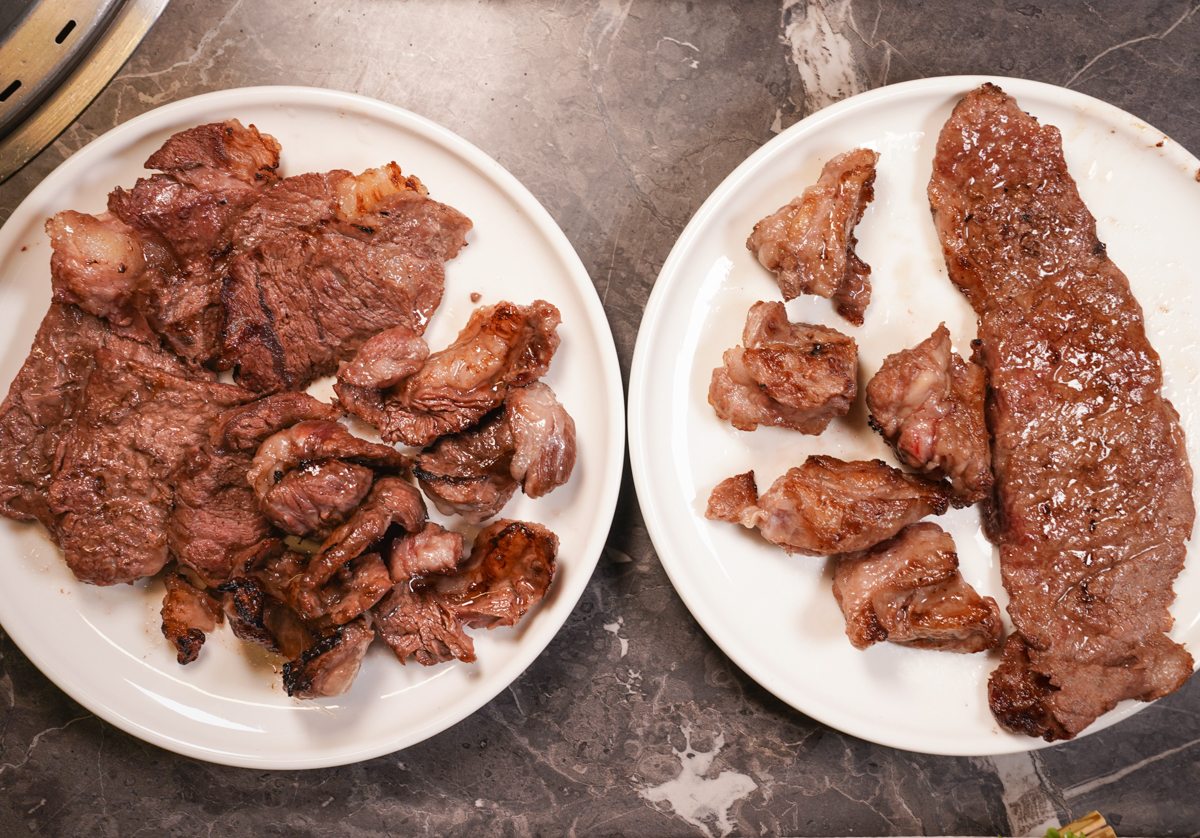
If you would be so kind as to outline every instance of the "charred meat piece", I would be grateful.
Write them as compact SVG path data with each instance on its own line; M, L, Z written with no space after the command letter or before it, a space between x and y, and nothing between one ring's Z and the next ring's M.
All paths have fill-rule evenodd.
M243 213L277 180L280 146L272 137L232 120L200 126L174 134L145 164L162 172L138 181L130 190L118 187L109 195L108 210L137 233L146 255L147 268L137 285L138 308L178 354L199 365L216 356L221 323L219 297L235 225Z
M40 326L30 352L0 407L0 514L18 520L39 520L57 541L57 516L49 507L47 495L57 464L60 444L69 432L81 407L87 383L96 365L97 352L105 347L118 356L182 376L204 378L185 369L178 359L155 343L147 344L116 335L109 324L71 304L52 303Z
M755 486L752 473L729 478L717 486L710 497L707 517L758 528L764 538L792 553L819 556L868 549L929 514L942 515L949 506L949 488L922 477L901 472L878 460L845 462L831 456L810 456L801 467L792 468L756 501L753 496Z
M1191 473L1177 412L1162 396L1162 371L1126 277L1110 260L1065 163L1059 131L1039 124L996 86L985 84L958 103L939 137L928 191L950 278L967 297L979 317L977 357L987 370L990 389L986 418L993 437L994 502L989 533L1000 549L1001 568L1015 630L988 688L992 712L1004 728L1051 740L1070 739L1123 699L1153 700L1177 689L1193 671L1192 655L1165 635L1173 621L1168 610L1194 522Z
M445 261L455 257L472 222L452 208L431 200L417 178L405 178L394 163L356 176L344 170L297 175L272 186L240 219L234 233L228 271L220 293L223 310L221 367L235 370L235 380L260 393L303 388L316 377L336 372L339 361L349 360L371 335L400 324L419 335L442 298Z
M540 524L501 519L486 528L477 535L468 563L453 575L433 577L439 598L450 606L465 625L477 628L491 628L516 625L528 610L541 601L553 580L558 546L558 537Z
M464 553L464 541L461 534L445 530L441 525L429 521L420 532L406 533L392 542L388 564L389 572L394 582L401 583L412 578L429 574L452 573L457 567Z
M418 456L414 473L425 493L443 514L459 514L470 523L479 523L497 514L512 496L519 485L529 497L540 497L568 480L574 465L576 450L574 422L547 385L536 381L525 387L509 389L503 408L488 415L477 425L460 433L441 437Z
M990 443L984 416L986 377L980 366L963 360L952 348L948 329L942 323L931 337L914 347L887 357L865 390L871 425L881 433L903 463L935 478L948 477L953 487L955 506L971 505L989 496L992 486Z
M357 508L349 519L329 536L306 569L288 584L288 598L305 619L314 620L326 615L320 590L349 562L384 540L393 524L406 532L418 532L425 528L426 509L419 491L399 477L382 477L376 481L366 500Z
M758 302L750 309L743 334L743 345L724 352L724 366L714 369L709 391L709 401L720 418L728 420L739 430L752 431L760 424L792 428L806 434L821 434L833 418L847 413L856 396L857 348L854 340L832 329L806 324L789 322L784 305L777 302Z
M879 154L866 149L857 149L834 157L826 163L817 182L790 203L756 224L746 245L767 269L775 273L786 301L804 293L833 298L837 312L855 325L861 325L870 297L869 267L856 256L854 229L874 196L875 168Z
M289 696L305 699L335 697L344 694L356 678L368 648L375 635L366 619L359 619L336 628L320 638L296 659L283 666L283 682Z
M192 585L181 573L169 572L164 577L166 591L161 608L162 634L176 647L178 664L188 664L196 659L208 633L212 632L223 620L220 603L205 591Z
M556 329L562 319L556 307L540 299L525 307L504 301L475 311L452 345L429 356L422 369L387 389L356 387L343 378L334 386L343 407L378 428L384 440L418 446L427 445L439 436L465 430L501 404L510 388L525 386L543 376L560 341Z
M902 645L970 654L1000 646L1003 630L998 605L991 597L982 597L962 579L953 541L937 524L925 522L910 525L893 537L868 550L838 555L832 589L846 620L846 634L857 649L885 640Z
M469 561L452 574L431 576L398 582L373 612L382 635L402 664L411 654L423 665L432 665L454 658L468 662L475 661L473 643L462 627L489 628L514 625L544 597L555 573L558 538L539 524L501 520L482 530L477 537Z
M49 506L59 517L56 529L68 564L79 580L104 586L156 574L168 560L168 521L175 498L169 479L183 465L184 457L203 439L216 416L223 410L249 400L253 395L239 387L178 376L122 357L105 347L96 351L94 368L85 388L82 403L69 434L63 440L59 449L60 465L49 487Z
M407 466L408 459L391 447L370 442L355 436L339 423L326 420L307 420L275 433L261 444L247 473L247 479L257 497L263 514L276 526L293 535L324 534L344 521L370 490L376 471L387 473L398 471Z
M389 593L393 585L388 568L378 553L373 552L359 555L342 565L329 581L318 590L321 615L314 623L319 627L342 625L364 613Z

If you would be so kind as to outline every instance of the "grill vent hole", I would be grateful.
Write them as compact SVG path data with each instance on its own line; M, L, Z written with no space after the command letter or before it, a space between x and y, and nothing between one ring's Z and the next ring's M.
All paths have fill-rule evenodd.
M55 43L61 45L67 38L76 26L76 21L70 20L60 31L55 38Z
M6 101L21 87L21 80L15 80L5 88L0 94L0 102Z

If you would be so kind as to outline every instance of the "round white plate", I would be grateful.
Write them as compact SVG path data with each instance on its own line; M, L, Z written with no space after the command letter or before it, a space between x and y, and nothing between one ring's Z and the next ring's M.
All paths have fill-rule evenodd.
M401 666L383 644L374 644L352 689L340 698L306 702L289 698L279 682L279 660L235 639L227 628L213 632L195 663L181 667L159 632L160 584L100 588L77 583L40 526L0 523L0 623L27 656L56 684L91 711L135 736L176 752L219 763L269 768L308 768L350 763L405 748L443 730L481 707L515 679L550 642L579 599L597 563L611 523L621 476L624 436L621 381L611 332L589 276L561 230L534 197L500 165L458 136L416 115L374 100L332 91L290 87L265 87L211 93L162 107L116 128L71 157L34 190L0 231L0 386L7 388L23 362L50 299L49 243L42 226L46 217L66 208L102 213L108 191L147 175L141 164L170 134L198 124L236 118L276 137L281 142L283 175L342 168L356 172L393 161L425 183L432 197L465 212L475 224L460 255L447 264L446 294L425 335L435 350L451 341L476 305L545 298L562 311L561 346L545 379L577 421L579 459L570 483L536 502L519 494L501 514L545 524L561 538L558 573L547 598L514 629L474 632L478 662Z
M868 740L908 750L951 755L984 755L1029 750L1047 743L1000 731L987 709L986 682L999 654L961 655L878 644L862 652L850 646L832 591L830 561L786 554L751 531L703 518L708 496L718 481L753 468L761 491L809 454L826 453L846 459L895 458L868 425L862 399L819 438L772 427L744 433L719 420L706 400L710 377L726 349L740 343L747 310L757 300L781 299L777 284L744 246L753 225L813 183L829 157L861 145L881 152L874 200L857 229L859 255L872 267L873 296L861 329L850 325L823 299L805 296L788 304L790 319L830 325L854 337L860 349L859 393L887 355L917 344L945 320L958 352L968 358L977 326L971 309L947 278L926 195L937 136L957 100L984 81L994 80L1040 121L1060 127L1068 163L1114 260L1128 275L1146 314L1151 340L1163 356L1167 395L1183 416L1192 462L1200 465L1200 354L1195 349L1200 216L1199 161L1164 135L1117 108L1068 90L1022 80L952 77L897 84L851 98L807 118L770 141L730 174L690 221L664 265L647 307L634 355L629 397L630 451L639 501L660 559L688 608L717 644L755 680L797 709L827 725ZM980 532L979 512L968 508L937 518L956 540L965 579L1006 606L995 552ZM1193 558L1177 582L1173 637L1200 652L1200 562ZM1092 731L1113 723L1145 705L1127 701L1093 725Z

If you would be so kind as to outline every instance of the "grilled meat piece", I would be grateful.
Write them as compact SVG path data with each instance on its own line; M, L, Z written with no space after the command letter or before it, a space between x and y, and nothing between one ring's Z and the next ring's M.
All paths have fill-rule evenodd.
M979 315L977 355L989 376L988 425L993 437L994 504L988 533L998 545L1015 630L988 688L993 713L1004 728L1052 740L1072 738L1122 699L1152 700L1176 690L1193 671L1192 655L1165 635L1173 623L1168 610L1194 521L1192 477L1177 413L1163 397L1160 362L1147 337L1142 313L1126 278L1110 259L1065 164L1059 131L1039 124L996 86L986 84L959 101L939 138L928 192L950 277Z
M568 480L573 469L576 455L574 423L548 386L539 381L526 386L509 390L503 408L488 415L477 425L460 433L441 437L418 456L414 473L425 493L443 514L459 514L470 523L479 523L497 514L520 486L529 497L540 497Z
M982 367L964 360L953 350L948 329L942 323L930 338L910 349L888 356L865 390L871 426L880 432L902 462L936 479L948 477L953 487L955 506L967 506L989 497L992 485L990 442L984 416L986 377Z
M1003 630L998 604L991 597L982 597L962 579L953 540L936 523L924 522L909 525L893 537L867 550L838 555L832 590L845 617L847 635L855 648L864 649L876 642L885 640L902 645L970 654L1000 646Z
M333 697L344 694L356 678L368 648L375 635L365 617L340 626L320 638L296 659L283 666L283 682L289 696L306 699Z
M862 325L864 313L870 298L870 268L856 256L854 230L874 195L875 168L879 154L866 149L856 149L837 156L826 163L817 182L788 204L756 224L746 244L765 268L775 273L785 300L790 300L803 293L832 298L838 313L855 325Z
M79 580L100 585L128 582L157 573L168 560L168 521L175 499L170 480L183 464L185 456L207 435L209 427L220 411L249 400L253 395L236 386L183 377L121 357L106 347L95 351L95 367L88 380L75 421L59 448L60 464L49 486L49 507L59 517L55 526L68 564Z
M418 576L434 573L452 573L458 566L464 551L464 541L461 534L445 530L441 525L429 521L420 532L406 533L392 542L388 564L389 572L394 582L401 583Z
M371 335L401 324L419 335L442 298L445 262L456 255L472 222L456 210L427 198L427 191L416 178L404 178L395 163L355 176L345 170L297 175L272 186L237 222L220 297L223 308L221 368L233 368L237 381L258 392L301 389L318 376L336 372L339 361L349 360Z
M176 647L178 664L188 664L196 659L208 633L212 632L223 620L220 603L207 592L191 584L186 577L177 572L167 572L164 577L166 591L161 608L162 634Z
M429 355L428 345L420 335L408 326L400 325L385 330L368 339L360 348L351 361L343 364L338 374L338 380L354 387L377 389L386 389L415 373L423 366Z
M753 472L727 479L717 486L711 495L706 517L758 528L763 537L790 552L818 556L868 549L926 516L943 514L949 506L949 488L916 475L906 474L878 460L845 462L831 456L809 456L803 465L786 472L760 497L755 500Z
M525 307L504 301L475 311L452 345L429 356L420 370L387 389L357 387L342 377L335 386L340 402L349 411L378 428L385 441L424 447L441 435L456 433L473 425L502 403L510 388L525 386L543 376L560 341L556 329L562 319L556 307L540 299Z
M728 420L739 430L752 431L760 424L792 428L806 434L821 434L834 417L847 413L856 396L857 348L854 340L832 329L789 321L783 303L759 301L749 310L743 334L743 345L724 352L724 366L713 370L708 399L720 418Z

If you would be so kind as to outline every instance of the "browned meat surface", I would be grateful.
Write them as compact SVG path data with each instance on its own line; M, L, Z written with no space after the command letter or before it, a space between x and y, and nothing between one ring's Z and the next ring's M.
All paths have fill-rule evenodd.
M936 479L948 477L954 490L955 505L970 505L990 496L992 485L990 442L984 416L986 377L982 367L963 360L952 348L948 329L942 323L931 337L916 346L887 357L865 390L871 425L882 434L902 462Z
M500 519L477 534L469 561L453 575L433 577L439 598L450 606L465 625L477 628L491 628L514 625L543 598L553 579L559 542L557 536L539 524Z
M169 478L183 465L185 455L205 437L213 420L224 409L247 401L252 395L236 386L181 377L119 356L104 347L95 352L95 368L89 378L78 413L59 450L60 465L49 486L49 508L58 515L57 531L68 565L81 581L104 585L131 581L157 573L168 560L167 525L174 498Z
M509 388L525 386L543 376L560 341L556 329L562 319L556 307L540 299L527 307L507 302L476 310L451 346L430 355L421 370L386 389L356 387L343 378L334 386L343 407L378 428L385 441L424 447L441 435L456 433L470 427L502 403Z
M548 386L539 381L526 386L509 390L503 408L488 415L477 425L460 433L441 437L419 455L414 473L425 493L442 513L460 515L470 523L479 523L497 514L512 496L519 485L529 497L540 497L568 480L573 469L576 455L575 424Z
M1168 610L1193 524L1192 477L1176 412L1162 396L1160 360L1147 339L1142 313L1125 277L1109 258L1063 160L1060 133L1027 115L997 87L986 84L960 101L940 135L928 193L950 276L979 315L977 356L988 372L991 391L986 415L994 441L995 502L990 533L1000 548L1002 573L1016 630L988 687L992 711L1004 728L1051 740L1070 739L1122 699L1153 700L1178 688L1193 670L1192 656L1164 634L1173 624Z
M461 534L445 530L442 526L429 521L420 532L406 533L392 542L388 564L389 572L394 582L401 583L418 576L434 573L451 573L456 569L464 554L464 541Z
M854 230L874 195L875 168L879 154L866 149L857 149L834 157L826 163L817 182L790 203L756 224L747 242L763 266L775 273L785 300L791 300L803 292L833 299L838 313L856 325L861 325L870 297L869 267L856 256Z
M181 573L169 572L163 577L166 589L161 609L162 633L176 648L178 662L184 665L196 659L208 633L212 632L224 619L220 603L207 592L194 586Z
M241 451L255 453L266 439L279 431L304 421L315 420L335 421L343 416L343 412L334 406L320 401L304 392L282 392L259 399L244 406L227 411L218 418L210 434L210 440L216 446L228 451Z
M279 430L304 420L337 418L341 412L303 393L283 393L234 407L217 416L206 438L185 456L183 465L171 480L175 485L175 503L168 525L169 547L180 562L194 569L208 585L219 585L231 577L236 557L268 536L272 524L260 509L260 502L246 477L260 442ZM283 507L282 497L274 499Z
M0 410L0 514L18 520L39 520L57 540L57 515L49 509L47 496L56 465L60 442L67 436L83 401L84 390L95 366L97 353L102 347L139 363L183 375L188 374L177 359L157 346L117 336L106 322L72 305L53 303L45 315L27 359L14 380Z
M241 639L279 653L289 659L297 658L314 643L317 635L285 600L287 584L304 570L310 560L305 556L287 550L279 539L266 539L242 556L233 577L218 588L223 593L223 608L235 635Z
M743 334L743 345L724 352L724 366L713 370L708 399L719 417L728 420L739 430L752 431L760 424L792 428L806 434L821 434L834 417L847 413L856 396L857 348L854 340L832 329L808 324L789 322L784 305L777 302L759 302L750 308Z
M369 646L375 635L367 620L362 618L336 628L319 639L296 659L283 666L283 682L289 696L306 699L332 697L344 694L349 688L358 673Z
M393 525L406 532L418 532L424 529L427 515L425 505L418 490L401 478L389 476L377 480L367 498L354 512L349 519L330 535L305 569L288 584L289 600L304 618L311 620L325 616L327 602L322 598L321 589L350 562L384 540Z
M137 286L138 307L178 354L195 362L209 361L217 352L220 326L219 295L236 221L270 185L276 183L280 146L273 138L234 120L200 126L173 135L145 164L160 171L127 190L118 186L109 196L108 210L136 232L145 252L147 269L140 275Z
M515 625L546 593L555 573L558 538L539 524L501 520L482 530L476 538L470 559L452 575L435 575L399 582L373 612L382 635L402 664L410 655L423 665L431 665L455 658L471 663L475 658L473 643L462 627L489 628Z
M411 655L425 667L455 659L470 663L476 660L473 643L454 611L424 588L417 589L407 584L397 584L372 612L375 624L384 640L403 665Z
M272 186L238 222L220 298L224 308L221 366L234 369L236 380L257 392L304 388L315 377L336 372L339 361L350 359L371 335L401 324L420 335L442 297L445 261L457 255L472 222L454 209L430 199L417 179L403 177L395 163L356 176L344 170L297 175Z
M428 345L417 332L405 325L401 325L382 331L367 340L349 363L343 364L338 374L339 380L354 387L377 389L386 389L415 373L423 366L429 355Z
M755 500L753 472L722 481L710 497L707 517L758 528L764 538L792 553L820 556L868 549L928 515L941 515L949 506L949 490L944 485L894 469L880 460L845 462L830 456L809 456L802 466L793 468L777 480L768 491Z
M895 536L867 550L838 555L832 589L845 617L847 637L859 650L884 640L902 645L970 654L1000 646L1003 630L998 604L990 597L982 597L960 576L958 558L952 538L933 522L910 524Z
M340 424L329 420L305 420L277 432L262 442L245 477L257 497L260 510L274 525L293 535L325 534L344 521L366 496L377 472L394 473L408 466L408 459L393 448L356 437Z

